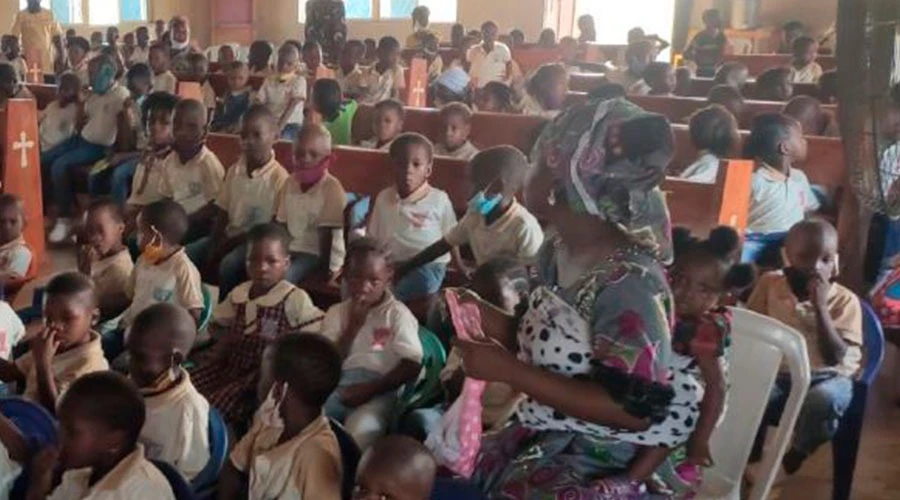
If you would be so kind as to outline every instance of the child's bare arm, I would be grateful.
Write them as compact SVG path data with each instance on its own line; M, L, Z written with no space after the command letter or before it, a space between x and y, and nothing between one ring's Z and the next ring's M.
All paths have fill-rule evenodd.
M817 342L817 347L826 363L830 366L836 366L842 361L846 353L848 345L842 338L831 317L827 302L827 296L830 285L827 280L817 274L810 279L809 286L810 297L812 302L818 331Z
M241 487L248 479L247 475L239 471L229 460L226 464L223 471L220 475L218 487L218 499L223 500L243 499L247 498L247 491Z
M437 258L451 251L453 248L444 238L431 245L411 259L397 268L396 273L399 279L409 272L423 265L431 262Z
M688 459L697 466L711 466L713 462L709 448L709 440L723 411L726 394L726 387L724 378L718 358L710 356L700 356L696 358L705 386L704 396L700 404L700 415L694 430L691 435L688 444Z
M320 261L320 268L329 281L333 278L330 267L333 244L334 233L340 230L340 228L327 227L319 227Z
M286 125L289 118L294 112L297 106L302 106L304 99L295 97L290 100L287 105L283 113L279 119L279 123L282 129Z
M4 359L0 359L0 380L6 383L16 383L20 391L22 386L23 387L26 380L25 374L12 362Z
M406 383L415 380L421 369L421 364L411 360L404 359L393 369L382 377L372 382L353 385L345 388L341 390L341 400L347 406L352 408L364 404L377 396L397 389Z
M10 458L15 461L22 464L26 463L29 458L29 449L28 444L25 438L16 426L7 418L0 413L0 441L5 446L8 451Z

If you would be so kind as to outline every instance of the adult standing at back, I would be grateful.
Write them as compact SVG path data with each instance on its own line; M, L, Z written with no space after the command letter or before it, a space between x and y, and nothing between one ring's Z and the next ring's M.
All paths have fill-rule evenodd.
M438 33L431 29L430 20L430 10L427 6L421 5L413 9L411 14L413 26L413 33L408 36L406 40L406 49L421 49L425 43L426 39L431 35L436 36L439 42L440 38Z
M508 46L497 40L499 28L495 22L487 21L482 26L483 42L470 48L465 56L470 65L469 73L476 88L482 88L493 80L508 84L512 73L512 59L511 52Z
M53 73L53 46L52 41L54 36L62 36L61 26L56 21L51 10L40 7L40 0L28 0L26 8L16 14L11 31L12 35L20 37L24 54L30 67L39 62L41 68L44 73ZM34 54L40 54L40 61L31 61L29 57L34 58Z
M170 46L170 56L172 63L172 71L177 75L190 73L192 66L188 59L188 55L194 52L200 53L202 52L196 44L191 39L191 32L188 17L179 15L174 17L169 21L168 38L168 42Z
M321 45L326 62L336 63L347 37L346 15L344 3L340 0L309 0L306 4L306 16L305 33L306 41L316 41Z

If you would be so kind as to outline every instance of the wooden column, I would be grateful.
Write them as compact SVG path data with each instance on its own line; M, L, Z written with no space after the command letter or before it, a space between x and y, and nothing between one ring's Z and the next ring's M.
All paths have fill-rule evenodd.
M254 18L255 0L211 0L210 4L211 28L211 44L216 45L226 43L237 43L248 46L254 41Z

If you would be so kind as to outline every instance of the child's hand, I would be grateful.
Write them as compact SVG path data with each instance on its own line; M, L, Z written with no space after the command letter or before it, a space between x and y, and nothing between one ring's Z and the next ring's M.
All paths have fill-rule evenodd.
M36 365L49 367L59 347L60 343L57 337L57 328L53 327L46 327L31 340L30 344L32 352Z
M340 289L340 279L342 274L341 270L334 272L328 271L328 278L326 284L329 288Z
M830 287L829 281L818 272L812 275L809 280L807 286L810 299L814 307L821 309L827 308L827 298Z
M77 266L79 271L84 274L90 275L91 270L93 263L97 262L99 256L93 246L84 244L79 247L77 257Z
M687 444L687 455L689 463L702 467L712 467L714 464L709 447L708 439L696 439L692 435Z
M364 404L371 400L373 395L372 390L369 384L355 384L339 390L340 394L340 398L343 405L349 408L355 408Z

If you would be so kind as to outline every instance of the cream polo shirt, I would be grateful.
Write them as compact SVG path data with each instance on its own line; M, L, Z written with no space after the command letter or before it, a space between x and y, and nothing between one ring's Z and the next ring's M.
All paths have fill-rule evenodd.
M90 274L95 286L95 294L101 304L121 296L126 292L134 265L128 248L124 248L119 252L112 256L99 260L91 265Z
M467 141L462 145L451 152L443 142L439 142L434 145L434 152L435 156L443 156L466 161L470 161L473 157L479 153L479 149L470 141Z
M76 135L76 124L78 112L78 106L74 102L61 109L59 101L54 100L41 112L39 117L40 127L39 131L41 147L41 151L45 152Z
M304 192L295 178L288 179L281 191L277 204L276 221L286 224L292 239L290 246L290 252L301 252L318 256L320 252L319 228L342 228L344 224L344 208L346 204L346 195L338 179L327 173L320 181ZM341 264L344 255L340 253ZM332 250L334 258L335 247Z
M804 172L798 169L792 168L787 176L768 166L760 166L754 171L751 181L751 198L747 231L754 233L767 233L786 232L795 224L803 219L806 213L819 209L819 203Z
M152 92L165 92L175 95L177 90L177 79L171 71L166 71L160 74L154 75L151 77Z
M122 315L122 325L128 328L137 315L146 308L157 303L171 303L189 310L203 308L202 285L200 273L185 253L184 249L180 249L168 258L155 265L146 262L143 257L139 258L131 275L126 293L132 298L132 303Z
M366 74L358 64L350 73L344 73L340 67L335 70L335 78L345 95L354 98L364 95L367 89Z
M146 408L146 420L138 441L145 447L147 458L161 461L171 464L190 481L205 468L210 458L208 429L210 404L194 387L187 372L183 368L178 368L180 380L174 387L162 393L144 397Z
M252 283L248 281L240 285L231 292L225 300L216 306L212 320L214 324L227 328L231 327L238 318L236 317L237 305L244 305L244 312L245 334L259 333L264 339L271 340L287 332L278 331L278 322L260 322L258 315L259 307L273 307L284 301L284 310L286 318L293 332L303 331L307 332L319 330L324 313L315 305L305 291L286 281L281 281L264 295L251 299L250 294Z
M400 91L406 88L403 68L398 65L388 69L383 73L378 73L374 64L368 70L365 74L364 82L366 89L366 94L363 102L371 104L375 104L381 101L394 98L399 98Z
M526 210L524 206L515 201L508 210L498 219L488 226L480 213L469 210L454 228L444 235L445 241L452 246L461 246L467 243L471 248L476 261L479 266L497 257L505 257L512 258L523 264L530 263L535 257L543 242L544 237L543 232L536 218Z
M133 177L131 194L127 202L128 205L145 206L165 198L160 191L162 172L165 159L152 154L148 160L141 159L138 164Z
M91 332L90 339L87 343L57 354L53 358L51 368L53 378L56 384L59 399L61 398L71 384L78 378L86 374L101 371L106 371L110 368L104 356L99 335L95 332ZM31 351L16 359L15 363L19 370L26 375L26 384L23 396L33 401L38 401L39 395L36 368Z
M800 69L792 67L793 71L791 79L792 83L799 84L817 84L823 72L822 67L816 62L814 61Z
M508 65L512 60L511 52L508 46L498 41L494 43L493 51L487 52L483 44L481 44L471 47L466 54L466 59L470 64L470 75L473 81L478 88L483 88L488 82L497 81L505 83L509 81L510 75L508 75Z
M71 470L64 473L60 484L47 499L52 500L174 500L175 497L169 483L159 469L144 457L144 447L138 443L135 450L121 461L99 481L91 487L89 483L92 472L91 468Z
M695 162L683 170L680 175L680 178L700 183L715 184L721 159L709 151L704 151Z
M12 276L19 278L25 277L31 265L33 259L33 255L26 243L23 236L18 237L18 238L0 246L0 272L8 273Z
M423 356L423 350L418 334L419 324L415 317L404 304L397 300L390 292L386 292L386 296L382 302L369 310L364 324L357 334L343 363L343 370L364 369L384 375L390 372L403 360L409 360L420 364ZM322 335L336 342L342 335L349 319L350 300L346 300L331 307L326 314L322 326Z
M115 143L118 130L118 115L124 108L125 101L129 98L129 92L125 87L116 83L104 94L91 94L85 104L85 112L87 116L87 121L81 132L81 137L89 143L108 147Z
M186 164L182 162L174 151L167 156L162 165L159 188L159 192L163 197L172 199L183 206L188 214L193 214L211 202L215 200L221 188L225 175L224 168L215 154L204 145L198 155L191 159Z
M22 321L10 305L4 301L0 301L0 358L9 360L14 346L18 344L18 342L24 338L26 332L25 327Z
M302 101L294 107L292 112L287 117L285 124L303 125L303 102L307 97L307 86L306 79L300 75L296 75L284 82L280 81L279 75L273 75L265 79L256 97L260 103L266 105L279 121L287 109L288 104L294 99Z
M249 475L249 499L312 499L341 500L342 464L339 445L326 417L320 416L296 436L286 442L278 444L284 428L277 426L255 425L235 446L230 456L231 463L238 470Z
M388 245L395 260L400 262L407 261L432 244L442 239L443 235L455 226L457 221L450 199L447 193L426 183L405 199L401 199L395 187L384 189L377 196L368 226L368 235ZM450 260L450 255L445 255L435 261L447 264Z
M231 238L245 233L258 224L270 222L275 214L277 197L290 175L276 159L274 153L266 165L248 174L246 158L242 156L240 160L227 171L221 188L215 201L217 206L228 213L228 224L225 235Z

